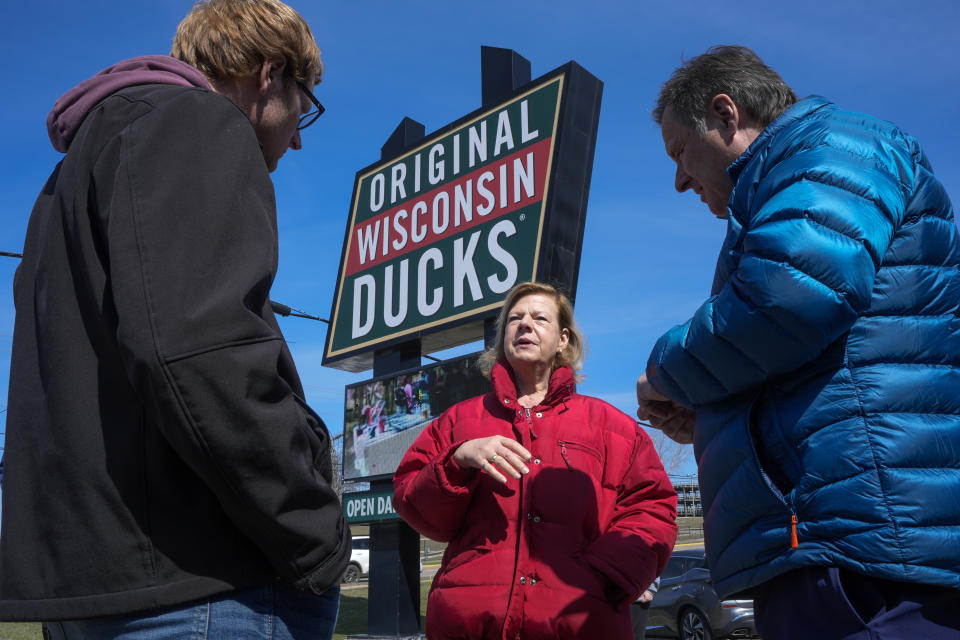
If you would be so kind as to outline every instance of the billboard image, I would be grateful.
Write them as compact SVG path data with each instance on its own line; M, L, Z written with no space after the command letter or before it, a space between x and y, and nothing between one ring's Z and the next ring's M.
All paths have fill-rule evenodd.
M356 480L389 475L395 471L403 455L416 438L430 422L456 403L471 397L483 394L490 390L490 383L482 376L477 365L479 352L440 363L381 378L350 385L345 388L345 407L343 461L343 480Z

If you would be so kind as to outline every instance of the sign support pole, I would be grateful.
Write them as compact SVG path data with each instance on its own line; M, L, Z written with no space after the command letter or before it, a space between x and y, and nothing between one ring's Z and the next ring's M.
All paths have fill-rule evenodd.
M489 108L511 97L518 88L530 82L531 78L531 62L512 49L481 46L481 102L483 108ZM491 316L484 319L484 348L490 348L496 340L496 316Z
M405 522L396 521L370 523L370 563L366 638L420 638L420 572L419 567L420 535ZM518 89L531 83L531 63L513 50L483 46L481 50L481 81L483 109L490 109L516 95ZM588 111L594 124L577 147L588 162L581 190L573 189L579 197L574 204L579 204L580 222L576 232L581 233L595 137L596 121L602 84L571 61L568 81L591 100ZM377 378L421 367L422 349L421 334L417 331L412 338L373 351L373 376ZM417 146L425 137L425 126L405 117L381 149L381 162L391 161ZM569 249L570 255L563 255L565 268L572 269L571 292L575 291L579 246L579 235ZM490 347L496 338L496 315L483 319L483 338L486 346ZM371 493L392 494L392 479L371 481ZM551 279L555 270L546 269L544 278ZM556 144L563 149L563 142L558 133ZM566 114L565 119L572 119L577 114ZM578 113L586 108L577 104ZM580 162L579 157L568 162ZM538 267L537 274L545 272Z
M531 62L512 49L481 46L481 64L482 104L483 108L490 108L502 101L509 99L518 88L530 82L531 78Z

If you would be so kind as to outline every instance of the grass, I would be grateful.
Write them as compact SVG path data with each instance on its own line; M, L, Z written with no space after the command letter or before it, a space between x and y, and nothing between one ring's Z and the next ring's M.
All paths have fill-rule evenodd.
M333 640L343 640L348 636L367 633L367 602L368 594L367 583L358 585L345 587L341 592L341 600L338 621ZM425 618L427 597L431 583L430 579L421 580L420 599L421 627L422 632L422 623Z
M368 588L366 583L344 587L341 593L341 601L337 627L333 636L333 640L344 640L347 636L366 633L367 627L367 608ZM40 624L34 623L0 623L0 640L42 640L42 633ZM421 621L425 615L427 596L431 580L421 580Z
M40 624L36 623L0 623L0 640L42 640L42 633Z

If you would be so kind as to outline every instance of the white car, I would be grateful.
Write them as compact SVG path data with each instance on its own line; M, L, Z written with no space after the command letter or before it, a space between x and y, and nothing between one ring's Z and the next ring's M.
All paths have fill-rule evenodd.
M352 538L352 551L350 561L343 575L342 582L347 583L358 582L362 576L367 576L369 569L369 536L356 536Z

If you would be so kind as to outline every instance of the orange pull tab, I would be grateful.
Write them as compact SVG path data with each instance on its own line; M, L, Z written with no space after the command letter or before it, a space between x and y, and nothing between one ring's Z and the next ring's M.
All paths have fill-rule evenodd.
M796 515L792 513L791 518L791 523L790 540L791 548L796 549L798 548L798 544L797 527L798 520Z

